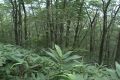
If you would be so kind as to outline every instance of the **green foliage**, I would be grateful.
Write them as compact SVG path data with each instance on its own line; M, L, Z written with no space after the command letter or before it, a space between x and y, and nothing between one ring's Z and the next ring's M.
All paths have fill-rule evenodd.
M115 71L114 69L108 69L106 70L110 73L112 80L119 80L120 78L120 63L119 65L116 61L115 65L116 67Z
M89 5L99 8L101 8L102 5L100 1L98 0L91 0L89 3Z
M41 56L31 50L26 50L16 46L10 45L6 45L0 44L0 79L5 80L43 80L119 80L120 78L120 66L116 61L116 69L107 69L107 68L103 66L95 65L84 64L81 56L75 54L74 51L70 51L66 52L62 51L60 47L57 45L55 45L55 49L44 50L44 56L41 55Z
M55 50L49 49L51 51L45 51L48 56L49 58L50 56L50 58L54 63L55 64L57 65L60 71L61 71L62 68L62 72L63 71L67 69L68 70L69 69L70 70L74 67L72 66L76 64L76 60L79 60L77 59L81 60L81 56L77 55L73 54L75 55L71 54L73 53L73 51L69 51L65 53L63 52L59 46L55 45Z

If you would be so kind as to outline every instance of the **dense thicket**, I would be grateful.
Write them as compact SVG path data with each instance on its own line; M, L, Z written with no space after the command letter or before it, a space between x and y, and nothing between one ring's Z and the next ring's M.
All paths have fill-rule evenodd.
M38 53L33 52L35 51L30 50L26 50L20 47L11 45L4 45L0 43L0 79L3 80L120 80L120 65L116 62L115 67L116 65L116 69L109 69L101 65L96 64L92 65L86 64L82 61L82 57L76 54L72 51L65 52L61 50L61 49L59 46L55 45L55 49L44 50Z
M120 4L118 0L4 0L0 5L0 42L7 43L15 44L26 48L33 48L37 50L39 50L42 48L54 48L55 44L59 45L62 49L67 50L76 50L76 53L85 57L84 59L88 62L97 62L100 64L105 64L109 66L113 66L111 65L115 63L115 61L120 62L120 38L119 13Z

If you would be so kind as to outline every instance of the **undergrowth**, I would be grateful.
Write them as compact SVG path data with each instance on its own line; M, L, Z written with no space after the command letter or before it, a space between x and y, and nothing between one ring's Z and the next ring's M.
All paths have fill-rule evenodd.
M60 47L56 45L54 49L44 50L42 50L42 55L35 53L31 50L26 50L16 46L0 44L0 80L120 80L120 66L116 61L116 69L109 69L101 65L97 65L97 64L94 65L84 64L82 57L76 54L74 54L74 51L70 51L66 52L62 51Z

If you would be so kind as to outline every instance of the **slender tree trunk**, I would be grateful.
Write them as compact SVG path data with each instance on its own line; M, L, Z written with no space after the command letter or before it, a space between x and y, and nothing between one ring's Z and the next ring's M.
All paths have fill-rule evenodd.
M21 0L22 1L22 5L24 13L24 32L25 36L24 34L24 39L27 40L28 39L27 32L27 14L24 2L25 1Z
M59 0L56 0L55 2L56 12L55 17L56 17L55 21L56 19L55 26L55 30L53 31L55 31L54 35L55 39L55 44L58 44L58 35L59 37L58 32L58 19L59 21L58 17L58 13L59 5L58 7Z
M97 63L102 64L102 60L103 62L102 58L103 60L103 52L105 39L107 30L107 9L110 3L106 2L108 3L106 5L104 1L103 2L103 31L100 45L99 56L99 62ZM109 1L110 1L111 0L109 0ZM107 7L107 5L108 5L108 6Z
M77 41L78 42L79 33L80 21L82 17L81 18L81 14L83 10L84 0L83 0L80 2L78 1L80 0L76 0L76 3L81 3L78 5L80 5L77 13L78 14L77 19L77 27L75 29L75 34L73 44L73 50L76 46Z
M80 20L78 18L77 25L77 26L75 30L75 34L74 38L73 49L76 47L77 40L78 36L79 28L79 22Z
M22 46L22 36L23 38L22 29L22 16L21 9L22 11L21 6L21 2L19 0L18 7L19 7L18 10L18 19L19 17L18 24L18 28L19 40L20 41L19 45Z
M13 12L14 16L14 27L15 37L15 41L16 45L19 45L19 41L18 28L18 15L17 17L18 13L18 8L17 1L15 0L13 4L13 10L14 14Z
M67 2L67 0L63 0L63 8L62 6L63 12L64 13L62 19L62 20L60 24L60 30L59 28L60 32L60 43L61 47L65 45L63 45L64 41L63 42L64 38L64 35L63 37L64 31L64 23L66 10Z
M99 56L99 62L97 63L102 64L103 60L102 61L103 57L103 54L104 46L106 35L111 26L115 19L118 12L120 8L120 5L119 5L114 13L114 14L111 19L109 25L107 22L107 11L110 4L111 0L108 0L107 4L104 0L102 0L103 4L103 31L100 45ZM108 25L107 26L107 24L108 24Z
M46 4L47 14L47 24L46 37L46 42L48 47L52 46L51 45L50 30L50 0L46 0ZM49 43L48 44L48 42L49 42Z
M67 25L66 38L65 47L67 48L69 45L69 40L70 28L71 21L69 20L67 21Z
M118 37L117 49L115 57L115 61L119 62L120 64L120 31Z

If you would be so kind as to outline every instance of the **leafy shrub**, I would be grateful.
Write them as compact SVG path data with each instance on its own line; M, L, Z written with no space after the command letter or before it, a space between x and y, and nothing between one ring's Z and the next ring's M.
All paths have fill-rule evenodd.
M99 65L94 65L84 64L84 63L81 56L74 54L74 52L72 51L65 52L61 50L61 49L59 46L55 45L55 49L44 50L44 56L40 56L39 54L35 53L31 50L26 50L21 48L17 46L10 45L6 45L0 44L0 79L3 80L120 80L120 66L116 61L116 69L109 69L103 66Z

